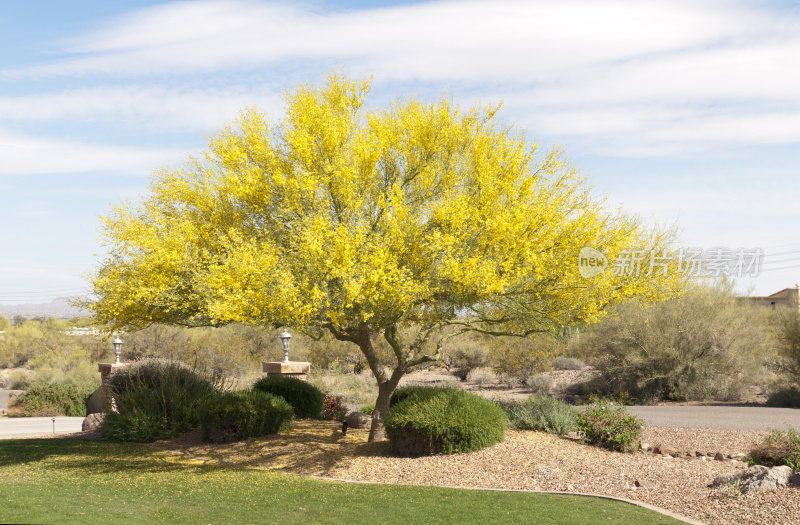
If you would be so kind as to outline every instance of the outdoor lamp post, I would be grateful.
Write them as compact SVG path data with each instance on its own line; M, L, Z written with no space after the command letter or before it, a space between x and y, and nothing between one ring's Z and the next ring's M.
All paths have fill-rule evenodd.
M289 356L288 358L290 341L292 337L290 333L284 328L283 332L279 336L281 340L284 353L284 362L289 363Z
M118 337L120 336L116 336L116 337L112 343L114 348L114 351L116 358L115 364L120 364L120 359L122 344L122 340Z

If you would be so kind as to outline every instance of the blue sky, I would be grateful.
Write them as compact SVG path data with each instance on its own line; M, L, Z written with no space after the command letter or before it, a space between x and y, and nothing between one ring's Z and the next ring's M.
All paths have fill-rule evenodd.
M256 105L279 119L282 109L280 92L303 82L320 83L329 70L374 77L370 103L377 107L402 95L430 99L446 93L464 104L504 100L504 119L525 129L530 138L546 146L561 145L598 194L647 220L679 227L681 244L703 248L761 248L765 253L758 278L740 280L739 289L765 295L800 281L800 7L781 2L579 1L310 2L302 4L247 0L226 2L94 1L0 2L0 220L4 226L0 255L0 303L38 302L87 291L84 276L102 256L97 218L123 199L139 200L153 171L203 149L209 135L237 116L240 108Z

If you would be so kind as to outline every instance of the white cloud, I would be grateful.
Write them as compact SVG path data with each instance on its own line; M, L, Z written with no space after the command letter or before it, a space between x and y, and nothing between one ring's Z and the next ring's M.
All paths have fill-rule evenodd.
M75 56L64 61L5 72L6 75L112 73L126 75L160 72L210 71L243 68L299 58L353 60L355 65L391 78L454 79L507 79L533 81L581 68L715 43L723 39L746 35L765 23L762 16L733 5L721 3L651 1L643 2L570 0L558 2L502 1L447 1L338 13L323 13L282 4L255 2L182 2L146 8L125 17L105 28L75 40L66 50Z
M180 89L157 86L115 86L82 88L66 91L0 97L0 113L6 121L44 121L62 119L123 123L143 128L162 131L211 130L218 128L237 116L241 109L254 105L270 113L277 112L282 104L277 93L258 90L249 90L243 87L220 89Z
M735 148L743 144L780 144L800 142L800 68L800 18L787 12L780 15L743 2L608 1L568 0L558 2L501 0L497 1L447 1L337 12L255 1L219 2L177 2L137 10L94 32L70 40L64 60L0 72L0 79L55 75L82 76L112 75L115 80L156 75L179 79L181 74L247 71L254 68L309 67L321 63L344 65L351 74L374 74L377 86L392 80L450 88L461 100L479 90L486 101L504 98L515 117L538 135L602 154L636 156L703 153L711 148ZM63 92L0 98L0 113L9 119L42 120L53 118L114 119L147 129L210 131L233 118L242 106L254 104L275 112L280 106L278 95L262 87L239 86L216 89L165 88L138 81L138 85L94 87Z
M176 163L186 158L186 152L169 149L126 147L37 138L0 132L0 158L4 159L0 165L0 175L22 175L76 173L102 173L110 175L148 175L155 169L167 163Z

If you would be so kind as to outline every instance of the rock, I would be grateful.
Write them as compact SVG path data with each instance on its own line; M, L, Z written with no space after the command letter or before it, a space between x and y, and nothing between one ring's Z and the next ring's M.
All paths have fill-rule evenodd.
M687 458L692 458L696 457L696 453L693 451L688 451L684 453Z
M655 450L656 453L659 454L666 456L670 456L675 457L675 456L678 452L677 450L671 447L663 445L659 445Z
M698 457L703 457L707 455L703 452L699 451L695 451L695 456Z
M715 460L720 461L724 461L725 459L725 455L720 452L716 452L713 457Z
M370 427L372 419L369 415L359 412L352 412L346 416L345 421L349 428L361 429Z
M649 486L649 484L641 480L637 479L634 482L634 486L638 488L648 488Z
M743 493L753 492L770 491L785 487L794 479L800 482L800 476L794 473L791 467L784 465L771 468L761 465L757 465L733 474L718 476L711 485L711 487L717 487L721 485L739 483L739 490Z
M639 446L639 447L642 452L646 452L650 449L650 445L646 443L642 442L641 442Z
M92 431L100 429L104 421L105 417L105 413L92 413L87 416L84 420L82 424L82 431Z

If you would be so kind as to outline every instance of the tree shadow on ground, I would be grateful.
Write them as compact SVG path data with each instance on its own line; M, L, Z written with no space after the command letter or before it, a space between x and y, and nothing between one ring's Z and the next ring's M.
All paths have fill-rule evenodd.
M341 434L341 423L330 421L306 420L296 420L290 432L225 444L211 444L202 442L199 431L191 432L172 440L157 442L153 445L164 450L177 451L187 455L250 467L311 475L330 476L339 467L345 467L352 461L359 457L382 456L390 455L388 442L367 443L369 429L349 429L346 435Z
M223 468L216 464L179 461L173 456L155 451L150 447L138 444L101 442L78 439L18 439L0 441L0 468L41 462L43 468L50 470L79 471L88 475L126 472L149 473L157 472L192 471L199 474Z

